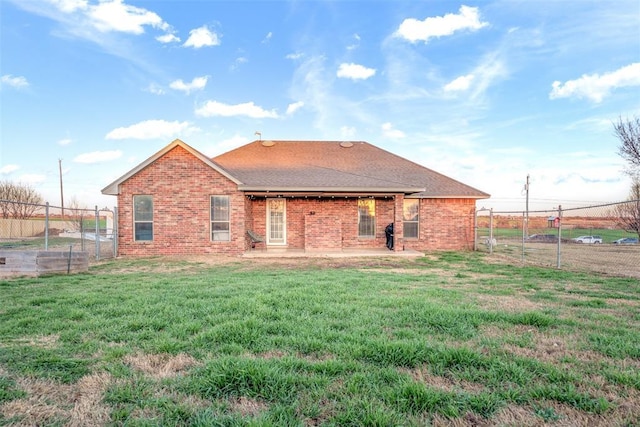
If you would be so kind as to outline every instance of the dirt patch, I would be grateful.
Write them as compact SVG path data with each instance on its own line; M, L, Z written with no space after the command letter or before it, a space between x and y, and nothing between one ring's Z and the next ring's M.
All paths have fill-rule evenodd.
M478 393L484 391L485 387L481 384L471 382L447 377L434 375L425 367L414 369L399 369L400 372L407 374L415 381L430 387L446 391L463 391L471 393Z
M640 278L640 267L637 262L639 251L638 245L586 244L563 244L561 248L561 270L588 272ZM527 243L525 250L525 265L536 265L555 268L557 264L557 244ZM508 241L509 245L497 245L492 255L485 259L490 263L492 258L501 263L522 264L522 249L521 242L513 240Z
M395 268L404 268L412 261L404 257L365 256L341 257L305 256L295 257L279 257L275 255L271 257L254 257L248 258L220 255L185 255L170 257L159 257L147 258L148 263L141 263L142 258L132 258L122 257L115 261L109 260L104 262L110 264L107 274L134 273L142 273L146 272L159 273L191 271L196 267L223 266L232 266L239 271L249 271L271 269L334 269L347 268L378 269L385 272Z
M439 415L435 415L431 421L431 425L434 427L485 427L496 425L516 425L520 426L520 424L496 424L490 423L485 419L473 413L466 413L460 417L452 419Z
M478 304L483 308L502 311L519 313L529 311L536 311L548 307L548 304L546 305L528 300L524 295L496 295L478 294L476 297Z
M67 427L98 426L105 425L110 419L110 408L102 404L103 393L111 383L112 379L110 375L106 373L101 373L83 377L76 385L74 406L70 413L71 417L70 421L67 423Z
M182 353L174 356L167 354L162 354L150 355L142 354L127 356L124 359L124 363L136 370L141 372L150 377L156 379L172 378L185 372L191 367L201 365L198 361L189 355Z
M28 341L29 345L33 346L48 349L56 348L59 340L59 334L53 334L55 335L50 335L30 338Z
M427 269L423 268L399 267L388 267L386 268L373 268L359 269L360 272L367 273L373 272L378 273L390 273L408 275L418 276L429 275L435 275L445 277L450 277L455 276L456 272L448 270L431 268Z
M15 426L35 426L56 424L64 422L64 425L73 427L82 426L92 427L105 425L109 420L110 409L102 404L103 393L112 381L112 377L107 373L87 375L74 384L60 384L52 381L27 378L20 378L16 379L17 386L26 393L27 397L6 402L0 406L0 413L6 418L10 419L15 417L18 421L11 424Z
M268 410L269 406L264 402L256 399L251 399L244 396L228 401L230 408L232 412L237 413L245 417L255 417Z
M27 337L23 337L10 340L11 343L22 345L28 345L34 347L46 349L51 349L56 348L59 340L59 336L57 333L52 335L43 336ZM0 346L2 346L1 342Z

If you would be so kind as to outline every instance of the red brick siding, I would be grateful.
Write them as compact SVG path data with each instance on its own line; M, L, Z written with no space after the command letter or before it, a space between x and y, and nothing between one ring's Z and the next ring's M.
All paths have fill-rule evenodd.
M221 253L235 255L241 254L246 247L245 226L245 199L243 193L237 190L237 185L195 157L184 149L178 146L129 179L122 183L118 197L119 215L119 255L163 255L186 254ZM231 242L211 242L210 199L212 195L230 195L230 221ZM133 241L133 195L151 195L153 199L153 241Z
M475 203L475 199L421 199L419 213L419 239L405 239L404 244L405 248L424 251L435 250L469 250L473 248L473 242Z
M386 240L384 229L388 223L393 222L394 203L392 198L385 198L376 199L376 238L358 238L358 211L357 198L323 198L309 197L307 198L286 198L287 248L314 250L319 250L367 248L384 248ZM252 221L248 221L249 227L262 236L266 235L266 203L264 198L257 198L252 201Z

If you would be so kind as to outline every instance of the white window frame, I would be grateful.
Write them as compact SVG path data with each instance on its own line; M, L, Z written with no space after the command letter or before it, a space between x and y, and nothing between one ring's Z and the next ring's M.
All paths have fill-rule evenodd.
M405 198L403 201L403 231L404 229L403 237L409 239L419 239L420 231L420 199L409 199ZM407 219L407 213L405 207L405 202L415 202L417 206L416 218L415 220ZM413 224L416 224L416 236L407 236L406 231L407 229L406 224Z
M154 240L154 209L153 196L149 195L142 194L140 195L133 195L133 202L133 240L137 242L146 242ZM141 213L137 210L137 206L136 199L143 198L149 198L151 203L150 219L145 218L140 220ZM151 239L143 238L138 238L137 226L144 224L151 224Z
M358 201L358 238L375 238L376 232L376 204L374 198L359 198ZM366 225L362 223L364 218L363 217L361 207L361 202L372 203L374 206L368 208L369 211L373 210L373 214L366 217L370 224ZM367 227L367 230L363 230L364 227Z
M230 196L226 195L212 195L210 198L210 220L211 232L210 237L212 242L227 242L231 240L230 220L231 214L231 203ZM225 199L227 212L226 219L218 219L214 218L214 199ZM223 225L226 224L226 230L216 230L216 225ZM215 238L217 237L223 237L221 238Z

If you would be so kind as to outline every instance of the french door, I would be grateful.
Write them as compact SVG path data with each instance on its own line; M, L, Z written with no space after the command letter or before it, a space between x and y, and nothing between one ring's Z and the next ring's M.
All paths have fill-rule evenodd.
M276 199L267 199L267 245L286 245L286 199L282 198L278 198Z

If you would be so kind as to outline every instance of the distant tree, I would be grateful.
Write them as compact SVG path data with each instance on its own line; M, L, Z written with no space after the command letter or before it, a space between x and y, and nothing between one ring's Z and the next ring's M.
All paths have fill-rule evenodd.
M617 205L614 210L614 214L618 219L618 226L628 232L637 234L640 239L640 178L634 176L631 190L627 201Z
M75 230L82 231L83 227L84 219L88 216L87 213L88 209L78 201L76 197L72 197L68 205L68 209L71 213L67 220L73 224Z
M10 217L11 210L9 201L13 199L13 188L14 184L8 181L0 181L0 214L2 218L6 219Z
M32 187L27 184L14 183L10 181L0 181L0 214L4 218L27 219L31 217L40 209L43 202L42 196L38 193Z
M617 123L614 123L614 127L615 135L620 139L621 143L619 147L619 154L629 165L627 172L632 176L638 177L640 174L640 117L636 117L631 120L627 119L626 121L620 117Z

